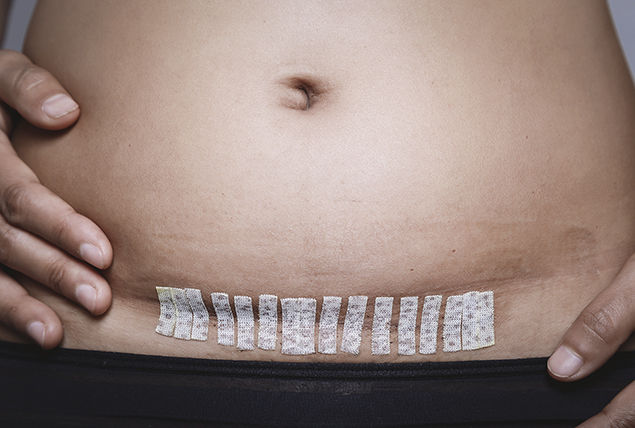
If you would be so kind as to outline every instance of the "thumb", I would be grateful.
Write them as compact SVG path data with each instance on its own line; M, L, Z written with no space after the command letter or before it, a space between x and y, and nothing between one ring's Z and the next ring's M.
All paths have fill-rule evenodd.
M9 50L0 50L0 100L13 108L23 117L32 124L45 129L58 130L68 127L79 118L79 107L54 77L47 71L35 65L25 56L21 53ZM10 123L5 114L0 124L0 128L5 134L9 134Z
M548 362L548 369L552 377L561 381L574 381L585 377L592 373L605 363L629 337L635 328L635 254L627 261L611 284L584 309L566 333Z

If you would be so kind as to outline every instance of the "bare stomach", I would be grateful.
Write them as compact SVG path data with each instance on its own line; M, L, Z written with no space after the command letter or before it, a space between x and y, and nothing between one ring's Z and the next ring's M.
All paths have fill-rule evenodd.
M79 123L67 133L49 133L21 126L13 137L18 151L46 185L103 228L114 246L114 264L104 274L113 288L113 307L98 320L39 286L28 287L60 313L65 325L64 347L210 358L309 361L419 361L547 356L583 307L609 283L635 247L635 137L633 89L603 3L422 3L350 4L344 5L273 3L267 7L209 2L111 2L45 3L38 7L26 46L28 55L60 79L83 108ZM473 292L493 292L495 343L477 350L443 350L448 297ZM155 332L161 314L156 286L199 290L210 317L207 340L181 340ZM227 293L235 319L235 295L252 298L254 350L219 344L220 323L211 293ZM316 299L312 337L316 352L301 356L285 353L282 299ZM335 354L317 353L324 296L343 297L337 324ZM368 296L357 354L341 351L350 296ZM274 351L257 347L259 298L262 294L278 296ZM442 295L434 353L419 353L425 296ZM388 354L372 353L376 297L394 297L392 316L388 316ZM402 297L415 297L415 353L406 356L399 350Z

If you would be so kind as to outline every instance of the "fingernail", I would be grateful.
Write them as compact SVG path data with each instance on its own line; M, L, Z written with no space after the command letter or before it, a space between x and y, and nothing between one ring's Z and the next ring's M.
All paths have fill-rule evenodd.
M27 326L27 332L31 338L37 342L43 348L45 338L46 330L45 326L42 322L38 321L34 321Z
M92 265L98 268L102 268L104 265L103 255L100 249L94 245L85 243L80 245L79 252L81 258Z
M576 354L568 348L564 346L560 346L554 353L549 360L548 363L549 370L555 375L559 377L570 377L577 373L583 365L583 360Z
M76 297L79 303L83 305L87 309L91 312L94 312L96 301L97 294L95 288L89 285L83 284L76 287Z
M43 112L49 117L53 119L59 118L75 110L79 107L68 95L64 94L58 94L52 96L45 101L42 106Z

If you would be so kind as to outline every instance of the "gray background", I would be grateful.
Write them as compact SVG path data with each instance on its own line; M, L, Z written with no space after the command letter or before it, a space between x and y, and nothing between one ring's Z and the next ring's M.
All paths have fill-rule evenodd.
M608 0L620 41L631 71L631 76L634 76L635 68L635 0ZM6 33L2 47L20 50L22 45L22 41L33 9L37 0L13 0Z

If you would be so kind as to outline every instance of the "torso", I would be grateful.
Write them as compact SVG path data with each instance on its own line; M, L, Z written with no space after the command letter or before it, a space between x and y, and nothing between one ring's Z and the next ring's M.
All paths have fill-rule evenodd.
M14 137L18 151L46 185L103 228L113 245L115 260L105 274L113 289L113 308L95 321L81 309L42 289L34 289L62 315L66 347L211 358L307 361L417 361L547 356L583 307L608 284L635 247L635 94L604 4L596 1L494 2L266 2L43 2L36 11L26 46L27 55L58 78L83 108L80 120L69 132L49 133L22 126ZM369 297L455 295L475 290L495 292L496 345L481 350L406 356L369 354L372 308L370 303L361 354L289 356L277 351L242 351L207 342L181 341L154 333L159 309L155 287L159 286L200 288L208 306L211 291L253 297L272 293L280 298L365 295Z

